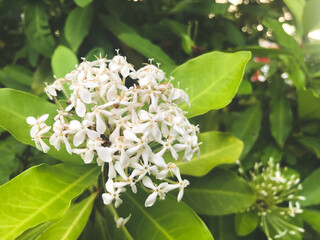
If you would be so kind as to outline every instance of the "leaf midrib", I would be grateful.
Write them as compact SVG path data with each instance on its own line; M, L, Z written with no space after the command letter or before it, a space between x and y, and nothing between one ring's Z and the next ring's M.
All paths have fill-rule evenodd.
M204 189L194 188L190 188L185 190L187 192L195 192L207 194L218 194L232 196L232 195L239 196L243 196L241 197L248 196L252 196L249 194L244 194L240 192L229 191L219 190L213 189L215 190L209 189Z
M18 230L19 230L19 228L26 224L29 221L38 215L41 211L49 206L55 201L62 196L76 185L83 180L93 172L95 171L95 168L92 169L85 174L83 175L77 180L71 184L66 188L58 194L45 204L37 210L27 218L20 224L18 225L14 228L7 234L6 239L11 239L8 237L12 237L12 234L11 236L9 235L13 233ZM69 204L70 206L70 203Z

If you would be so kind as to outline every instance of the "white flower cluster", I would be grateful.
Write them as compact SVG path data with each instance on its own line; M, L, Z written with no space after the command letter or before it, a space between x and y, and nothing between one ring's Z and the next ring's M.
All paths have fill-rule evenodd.
M63 143L68 152L81 155L85 163L91 163L95 158L99 165L108 164L108 179L106 183L106 192L102 196L105 204L115 203L115 208L121 204L120 194L125 191L125 186L130 186L133 193L137 192L136 184L140 181L151 193L144 203L146 207L152 206L158 197L164 199L166 193L174 189L179 189L178 202L182 198L184 189L190 182L181 178L179 169L175 163L164 161L164 153L176 160L179 158L179 152L183 152L180 156L183 161L189 161L195 152L199 153L199 147L197 135L199 129L188 121L183 112L177 104L185 102L189 103L187 94L182 90L175 88L170 82L162 82L165 78L164 72L154 65L148 64L137 71L127 62L125 57L118 55L111 59L101 58L91 62L84 60L76 69L61 79L57 79L52 85L47 86L45 90L49 98L55 100L61 109L54 118L53 131L49 141L58 151ZM43 134L51 129L43 123L49 115L44 115L37 119L28 116L27 122L32 125L31 136L35 141L38 149L46 152L50 149L42 140ZM68 86L72 92L68 99L66 108L62 108L56 97L58 91L66 91L63 86ZM165 178L169 175L176 178L176 181ZM127 85L131 81L131 86Z
M303 201L307 198L297 195L297 192L302 189L299 178L296 174L288 172L288 168L280 168L280 163L274 164L272 157L268 162L268 166L264 167L262 163L255 163L254 170L249 172L250 176L250 180L248 182L251 186L256 194L257 199L255 204L246 211L256 212L260 218L260 224L267 236L268 240L280 238L287 234L295 235L299 232L304 232L303 228L296 226L292 220L295 215L303 212L298 201ZM243 168L239 168L239 173L244 174ZM288 204L286 208L285 204Z

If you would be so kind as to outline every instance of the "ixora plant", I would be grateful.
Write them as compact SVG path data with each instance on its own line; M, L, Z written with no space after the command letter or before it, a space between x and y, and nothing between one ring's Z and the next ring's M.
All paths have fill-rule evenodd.
M228 134L216 132L207 132L200 134L195 119L189 121L187 117L191 118L225 106L232 100L241 81L246 63L250 58L249 52L226 53L212 52L193 59L179 66L166 76L160 68L150 63L137 70L122 56L118 55L111 59L99 58L92 62L85 60L75 69L45 87L45 91L50 99L54 101L56 105L33 95L10 89L1 89L0 100L3 112L0 125L17 139L24 143L31 145L64 163L44 164L31 167L0 187L0 196L3 201L0 207L0 236L4 239L50 239L77 239L82 232L83 239L88 239L85 234L91 237L96 235L98 240L106 234L116 239L213 239L209 230L193 210L199 213L216 215L234 213L249 207L255 202L255 196L250 186L230 171L221 169L210 172L217 164L234 163L239 157L243 143ZM215 188L231 193L229 199L219 193L205 196L206 190L213 193ZM192 178L185 180L184 175L201 177L206 174L205 178ZM216 200L224 203L224 207L218 206ZM190 207L181 201L182 196ZM224 180L233 182L225 185ZM236 194L238 198L234 198L232 194ZM174 87L180 85L181 89ZM177 198L172 197L172 192Z

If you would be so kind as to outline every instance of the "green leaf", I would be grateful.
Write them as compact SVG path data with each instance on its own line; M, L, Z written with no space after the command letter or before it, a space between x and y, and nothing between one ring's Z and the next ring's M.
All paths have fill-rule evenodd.
M7 65L3 70L12 80L17 82L18 83L28 86L30 86L32 82L32 71L31 71L25 67L17 65Z
M15 239L15 237L19 236L22 232L39 224L48 221L55 220L61 217L70 205L72 199L78 195L95 181L99 172L99 167L88 165L84 166L65 164L53 165L55 166L43 165L30 168L4 185L0 187L0 197L2 200L0 207L0 234L3 240Z
M130 47L144 56L148 58L154 58L156 63L157 62L161 63L161 67L164 71L168 73L172 71L176 67L176 63L158 46L154 44L149 40L139 35L135 30L124 23L119 19L114 16L100 15L99 16L102 26L110 31L121 41Z
M252 87L251 83L247 80L243 80L241 83L237 92L238 95L248 95L252 94Z
M213 132L208 132L202 133L198 135L199 139L198 141L203 143L200 146L200 158L194 156L190 161L186 162L178 161L180 162L175 162L177 166L179 166L181 173L194 176L202 176L206 174L210 171L216 166L220 164L228 164L233 163L238 160L241 153L243 147L243 143L241 141L230 135L225 133L211 131Z
M294 59L290 58L290 60L289 58L290 64L288 64L288 74L290 79L291 79L295 86L297 90L300 90L305 88L306 84L306 79L305 75L303 71Z
M319 96L315 94L315 93L312 89L308 89L306 90L302 90L298 91L298 112L299 118L303 120L310 119L320 119L320 100Z
M15 239L18 240L35 240L42 234L44 230L48 228L52 223L51 221L47 221L49 222L45 222L38 225L37 226L27 230L17 238Z
M119 215L126 217L130 213L132 214L130 221L125 225L134 239L170 240L199 239L204 240L209 239L213 239L210 232L200 218L194 213L192 209L182 202L178 203L176 199L169 194L166 195L166 199L163 201L157 201L153 207L148 208L144 207L144 202L148 195L140 189L138 194L125 193L122 195L124 203L118 208Z
M320 211L305 209L304 209L302 214L303 220L309 224L315 231L320 232Z
M270 159L271 157L275 163L277 163L281 161L283 154L283 152L276 144L270 143L265 147L263 149L263 153L261 157L261 162L266 166L267 166Z
M318 0L310 0L305 3L305 6L303 10L302 23L304 32L307 33L316 28L320 26L320 17L319 13L320 5L320 1Z
M84 7L85 7L93 1L94 0L74 0L74 1L78 6L83 8Z
M300 202L302 206L310 206L320 204L320 187L319 183L320 179L320 168L318 168L309 175L308 176L302 183L303 188L299 194L306 197L306 200Z
M185 195L183 199L186 203L198 213L208 215L224 215L238 212L246 209L252 205L255 201L255 196L251 188L244 180L228 170L222 169L214 169L211 173L201 178L196 178L190 179L191 184L185 190Z
M320 158L320 139L315 137L310 137L307 136L300 138L297 140L307 148L309 149L316 154L317 157Z
M56 114L57 106L48 102L43 99L33 95L23 92L11 89L7 89L3 88L5 89L0 89L0 112L1 110L0 126L8 131L19 141L28 145L35 146L34 142L31 140L30 133L30 129L26 123L26 119L28 116L32 116L36 117L48 113L49 117L46 122L49 126L53 124L53 119ZM83 160L77 155L69 155L64 148L57 152L52 146L48 154L62 161L83 164ZM45 139L44 141L48 143Z
M64 46L60 45L55 49L51 60L51 64L53 71L57 78L61 78L65 77L65 75L75 69L75 65L79 64L78 63L78 60L76 55L68 48Z
M238 236L245 236L249 234L254 231L258 224L259 219L257 214L253 212L245 212L241 213L237 213L235 216L235 229Z
M271 101L270 102L270 111L271 111L269 116L270 120L270 127L272 135L281 148L282 147L283 147L286 140L287 139L292 128L292 112L290 104L288 100L284 94L282 93L283 94L278 97L272 97Z
M263 20L263 24L268 28L272 29L276 36L278 43L283 46L283 47L291 50L292 52L296 57L299 62L300 65L305 69L306 69L302 52L298 42L291 36L286 33L283 28L281 23L274 19L267 18Z
M16 148L20 146L16 145L22 144L16 141L16 140L12 138L8 138L4 140L6 141L1 141L0 144L0 186L8 181L9 181L11 175L18 170L20 166L20 162L16 158L16 152L18 152Z
M28 3L25 7L24 11L25 17L24 15L25 23L25 33L29 42L35 50L47 57L51 57L55 44L53 36L52 37L49 22L49 16L43 8L38 4L32 4Z
M251 56L250 52L223 53L221 52L211 52L192 59L176 68L171 74L175 79L171 82L177 86L179 82L180 84L179 88L186 89L190 99L191 109L186 104L180 105L184 110L188 111L188 117L200 115L207 112L212 109L219 109L224 107L230 103L236 92L241 82L244 72L245 67Z
M69 14L67 18L64 31L66 40L67 40L71 47L74 52L76 52L86 36L89 32L91 24L93 17L93 9L91 5L88 6L84 8L78 7L72 10Z
M234 216L232 215L228 215L226 216L220 216L218 219L218 225L216 228L219 236L220 237L216 239L223 240L233 240L237 239L237 236L234 228L232 225L232 224L234 221Z
M236 137L240 139L244 142L244 148L242 152L242 156L245 156L249 151L254 144L259 135L259 133L261 126L261 122L262 116L261 107L260 103L256 103L256 104L245 110L238 118L233 124L231 128L231 133Z
M90 194L92 195L83 200L79 203L73 204L65 214L61 218L46 229L43 233L37 240L57 240L55 239L64 240L76 240L79 236L83 230L87 222L91 212L95 198L96 198L97 194Z

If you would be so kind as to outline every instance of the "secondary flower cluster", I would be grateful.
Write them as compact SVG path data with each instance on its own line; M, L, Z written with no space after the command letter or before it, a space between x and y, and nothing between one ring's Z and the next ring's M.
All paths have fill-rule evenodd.
M295 215L303 212L298 201L304 201L306 197L297 195L297 192L302 189L299 177L295 174L289 172L288 168L281 168L279 163L275 164L271 158L268 163L268 166L264 167L262 163L256 163L253 171L250 171L250 179L248 182L251 186L256 194L257 199L255 204L246 211L256 212L260 218L260 224L267 236L269 240L281 238L286 235L295 235L299 232L304 232L304 229L296 225L294 221ZM243 168L239 168L239 173L244 174Z
M101 58L91 62L84 60L76 69L61 79L57 79L52 85L48 85L45 90L49 98L55 100L61 109L55 117L52 129L53 133L50 138L49 143L59 150L62 143L70 154L74 153L80 155L85 163L90 163L95 159L99 165L108 164L108 179L106 183L106 192L102 196L105 204L115 203L116 208L122 203L120 196L127 186L131 187L132 192L137 193L136 182L141 182L151 193L144 203L146 207L152 206L158 197L164 199L166 193L174 189L179 189L178 202L182 198L184 189L190 182L181 178L179 169L174 162L164 162L164 156L178 160L189 161L195 152L199 153L199 146L197 136L199 129L188 121L183 112L177 104L185 102L189 103L187 94L182 90L175 88L170 82L164 82L165 78L164 72L154 65L148 64L137 71L127 62L125 57L118 55L111 59ZM47 152L50 147L41 139L51 129L44 122L48 117L48 113L37 119L33 117L28 117L27 121L32 127L30 134L38 149ZM64 109L57 99L59 91L67 92L65 86L71 90L71 94L68 98L67 105ZM176 181L166 179L167 175L175 177ZM131 82L131 86L127 85Z

